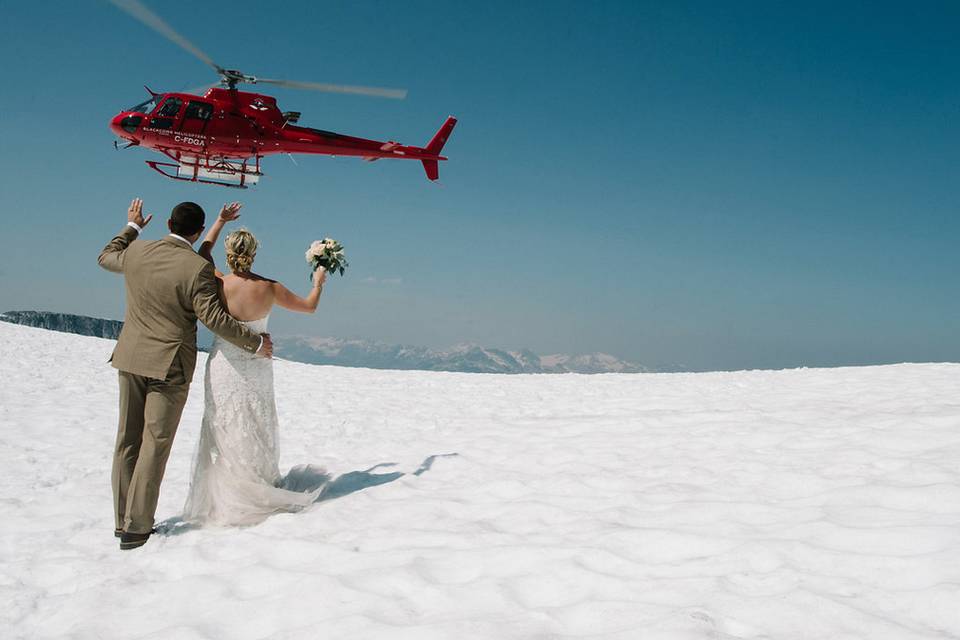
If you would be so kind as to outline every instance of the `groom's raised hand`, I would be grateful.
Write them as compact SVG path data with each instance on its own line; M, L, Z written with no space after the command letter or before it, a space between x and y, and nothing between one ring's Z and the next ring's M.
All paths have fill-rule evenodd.
M148 214L145 219L142 212L143 208L143 201L139 198L134 198L128 209L128 221L136 225L142 229L152 220L153 214Z
M261 357L272 358L273 352L273 344L269 333L260 334L262 341L261 345L256 354Z

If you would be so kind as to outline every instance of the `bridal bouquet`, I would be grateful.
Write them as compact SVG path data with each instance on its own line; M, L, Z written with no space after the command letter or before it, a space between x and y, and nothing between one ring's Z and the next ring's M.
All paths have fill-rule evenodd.
M314 272L320 267L324 267L327 272L331 273L339 271L341 277L344 273L345 269L348 265L344 255L343 246L337 241L330 238L325 238L321 240L314 241L306 252L306 260L312 267L312 272Z

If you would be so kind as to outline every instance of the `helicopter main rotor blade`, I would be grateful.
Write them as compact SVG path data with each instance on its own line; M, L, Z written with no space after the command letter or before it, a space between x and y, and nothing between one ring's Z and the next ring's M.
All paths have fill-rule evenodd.
M210 57L188 40L179 34L162 19L145 6L138 0L108 0L117 7L187 51L221 74L222 70Z
M336 93L353 94L396 99L404 99L407 95L407 89L394 89L362 86L342 85L322 83L260 78L256 77L256 84L265 83L289 88L313 90Z

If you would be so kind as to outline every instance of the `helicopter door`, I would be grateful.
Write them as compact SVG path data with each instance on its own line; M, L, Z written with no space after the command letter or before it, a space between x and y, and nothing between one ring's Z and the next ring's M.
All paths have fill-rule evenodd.
M182 100L172 96L165 99L162 104L151 113L146 127L144 127L144 142L149 146L168 146L172 141L173 133L182 104Z
M175 97L169 97L164 101L162 105L153 115L149 126L159 129L172 129L176 121L182 105L182 99Z
M212 117L214 108L212 104L206 102L190 100L187 105L179 129L182 133L191 134L204 134Z

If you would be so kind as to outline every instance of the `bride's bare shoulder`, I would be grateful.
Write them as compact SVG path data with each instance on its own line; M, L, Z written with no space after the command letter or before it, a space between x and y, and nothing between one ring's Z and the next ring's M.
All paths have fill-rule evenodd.
M251 280L266 286L271 286L277 282L270 278L257 274L251 272L249 275Z
M241 275L232 273L223 275L222 279L226 282L240 283L257 288L270 288L276 281L267 277L252 272L248 272Z

